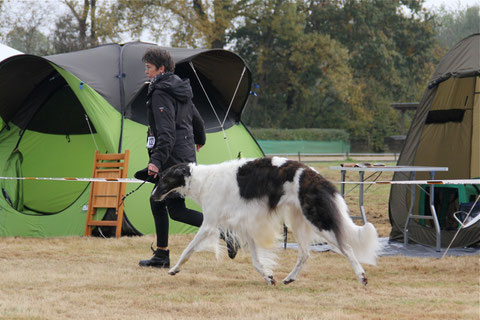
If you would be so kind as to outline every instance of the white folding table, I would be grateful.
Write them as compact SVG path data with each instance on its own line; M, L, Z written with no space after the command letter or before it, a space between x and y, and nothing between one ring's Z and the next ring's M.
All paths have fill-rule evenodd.
M340 190L343 197L345 193L345 184L344 184L347 171L359 172L359 204L361 215L361 217L351 217L354 219L362 219L365 225L367 221L364 205L364 176L365 172L411 172L412 174L411 180L415 180L416 172L430 172L431 178L433 180L436 171L448 171L448 167L411 166L362 166L354 167L332 166L328 168L332 170L337 170L341 172L341 182ZM440 252L441 232L439 223L434 206L434 184L430 184L430 200L429 204L431 213L431 216L426 216L414 215L413 212L415 200L415 187L411 186L411 202L405 226L404 235L404 245L407 246L408 242L408 229L411 219L429 219L433 220L436 232L436 250Z

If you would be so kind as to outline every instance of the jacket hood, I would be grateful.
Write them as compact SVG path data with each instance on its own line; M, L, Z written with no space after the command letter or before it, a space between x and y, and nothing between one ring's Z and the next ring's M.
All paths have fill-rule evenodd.
M156 89L162 90L166 92L176 99L182 102L188 101L188 100L193 98L193 93L190 84L190 80L188 79L183 80L175 74L171 73L166 73L155 79L154 85Z

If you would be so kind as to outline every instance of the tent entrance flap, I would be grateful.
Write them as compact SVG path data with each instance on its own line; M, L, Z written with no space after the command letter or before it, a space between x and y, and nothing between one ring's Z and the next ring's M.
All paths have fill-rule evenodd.
M44 134L27 130L18 148L23 155L22 171L23 176L40 177L64 177L77 176L82 177L91 175L92 161L92 156L95 151L95 147L89 135L71 135L68 139L62 135ZM33 211L49 213L55 213L63 210L74 202L84 192L88 185L86 182L72 183L57 181L32 181L26 180L23 187L24 205Z
M2 190L2 194L5 199L11 207L18 211L23 211L23 181L19 180L15 181L9 181L3 180L0 182L0 186ZM6 161L5 161L2 173L3 176L15 176L19 177L22 176L22 167L23 157L21 153L18 149L15 149L10 155Z

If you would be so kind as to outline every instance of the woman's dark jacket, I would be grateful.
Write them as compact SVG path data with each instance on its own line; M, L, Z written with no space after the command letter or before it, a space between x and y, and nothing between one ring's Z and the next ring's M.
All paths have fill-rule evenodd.
M204 145L206 141L204 122L192 101L193 93L188 79L183 80L173 73L166 73L155 78L153 83L150 84L147 96L147 107L149 130L149 135L155 136L155 143L153 148L148 149L150 158L149 162L158 167L159 172L179 163L192 162L196 162L195 145Z

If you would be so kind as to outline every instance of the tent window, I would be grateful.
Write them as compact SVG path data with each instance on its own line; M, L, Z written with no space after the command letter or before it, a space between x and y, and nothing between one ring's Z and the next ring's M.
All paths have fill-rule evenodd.
M465 111L464 109L450 109L448 110L432 110L428 112L427 118L425 123L428 124L437 124L451 122L462 122L463 120L464 115Z

